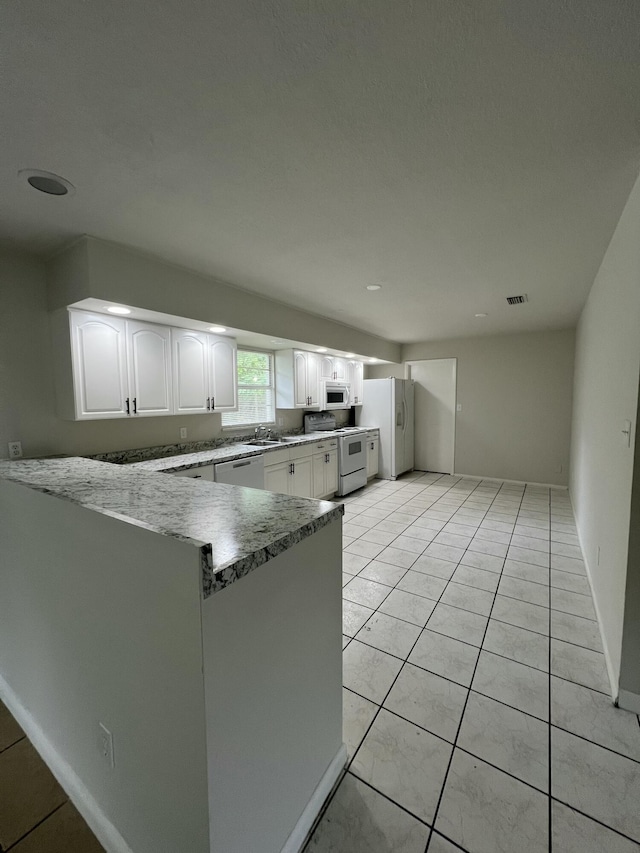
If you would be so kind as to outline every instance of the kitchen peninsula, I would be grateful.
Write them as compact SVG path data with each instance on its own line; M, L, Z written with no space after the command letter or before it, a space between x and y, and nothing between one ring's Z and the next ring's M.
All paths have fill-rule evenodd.
M341 506L259 490L191 480L85 458L0 462L0 534L3 566L0 587L0 693L108 851L127 853L211 853L296 853L347 760L341 732Z

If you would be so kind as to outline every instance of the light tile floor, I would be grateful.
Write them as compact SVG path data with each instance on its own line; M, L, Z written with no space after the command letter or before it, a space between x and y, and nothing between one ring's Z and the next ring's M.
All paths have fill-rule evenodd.
M306 853L516 853L631 853L640 849L640 724L637 716L615 708L611 701L600 637L567 491L414 472L396 481L375 481L345 501L344 546L344 738L349 750L349 767L308 845Z

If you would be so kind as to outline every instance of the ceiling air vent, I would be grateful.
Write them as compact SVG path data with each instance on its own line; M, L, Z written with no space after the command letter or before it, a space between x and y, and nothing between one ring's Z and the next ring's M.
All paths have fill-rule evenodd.
M509 305L515 305L524 303L528 302L528 298L527 294L522 294L524 295L512 296L506 298Z

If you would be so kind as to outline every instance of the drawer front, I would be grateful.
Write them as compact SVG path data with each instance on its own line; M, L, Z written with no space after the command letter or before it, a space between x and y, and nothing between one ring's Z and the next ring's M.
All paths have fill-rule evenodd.
M196 479L201 479L212 482L214 481L214 468L213 464L208 464L206 465L199 466L173 472L169 472L177 476Z
M297 446L291 447L288 449L290 454L289 459L294 460L312 456L315 452L315 443L308 443Z
M371 441L372 440L378 439L379 431L380 430L371 430L367 432L367 440Z
M290 451L294 449L286 447L284 448L279 448L268 451L264 453L264 468L274 465L290 460Z

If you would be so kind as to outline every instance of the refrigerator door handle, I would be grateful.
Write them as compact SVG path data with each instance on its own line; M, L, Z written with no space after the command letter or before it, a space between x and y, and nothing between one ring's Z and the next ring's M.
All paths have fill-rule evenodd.
M407 421L408 411L406 401L403 397L402 406L403 404L403 415L402 432L406 432Z

